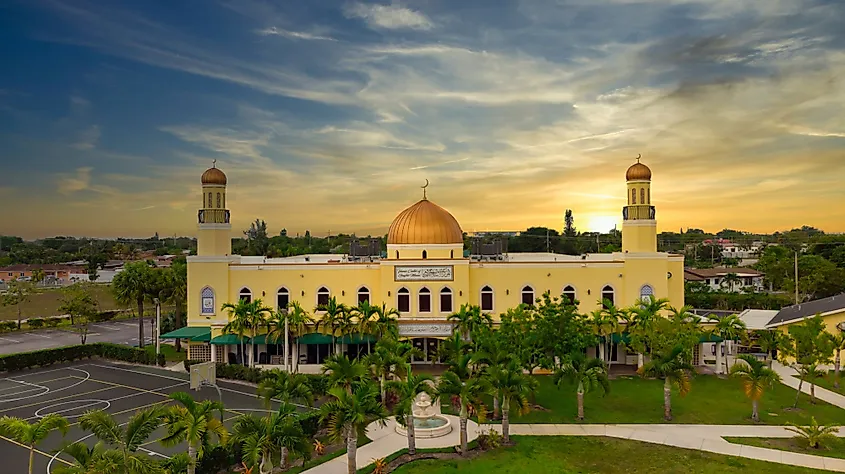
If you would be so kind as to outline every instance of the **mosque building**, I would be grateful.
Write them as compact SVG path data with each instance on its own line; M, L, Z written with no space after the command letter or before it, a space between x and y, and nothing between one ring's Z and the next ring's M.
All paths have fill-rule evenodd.
M388 228L386 256L377 241L353 243L348 255L306 255L278 258L232 255L230 213L226 205L227 176L215 166L202 173L202 207L198 213L198 254L188 258L188 328L180 330L189 341L189 359L239 363L243 361L236 336L222 333L229 316L220 305L240 299L260 299L269 306L283 308L293 300L317 317L315 308L334 298L345 305L356 306L361 300L399 310L399 336L410 339L426 356L415 363L434 363L440 341L450 335L453 328L446 318L465 304L476 305L494 317L522 303L531 304L545 292L579 301L580 312L593 311L606 298L618 306L631 306L642 297L667 298L677 308L684 304L683 256L658 251L655 211L651 198L651 169L638 161L627 169L627 204L623 209L622 248L620 252L571 256L551 253L515 253L505 251L500 243L478 245L465 255L463 230L454 215L425 197L399 213ZM302 365L319 364L329 351L332 338L316 333L302 335L292 347L290 357ZM281 348L257 336L254 356L260 364L280 363ZM608 356L616 364L637 364L637 356L615 346ZM365 341L346 339L342 347L346 350Z

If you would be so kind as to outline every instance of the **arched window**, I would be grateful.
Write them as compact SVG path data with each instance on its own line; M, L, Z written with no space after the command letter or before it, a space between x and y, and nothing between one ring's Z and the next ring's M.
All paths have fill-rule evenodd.
M213 195L212 193L208 193L208 199L207 206L208 208L212 208L212 203Z
M290 295L288 289L281 287L277 292L277 309L282 310L287 310L290 300Z
M207 207L206 206L206 200L205 193L203 193L203 208Z
M608 285L603 288L601 293L602 301L602 306L606 308L608 304L615 304L615 292L613 288L609 285Z
M650 204L650 189L649 187L646 191L647 203L648 204Z
M330 297L330 291L325 287L320 287L317 292L317 298L316 303L318 307L324 306L328 304Z
M521 303L529 306L534 304L534 289L530 286L526 286L522 288L521 295Z
M243 287L239 292L239 300L249 303L252 301L252 294L250 289L245 287Z
M576 299L576 291L574 287L568 284L563 290L562 294L563 298L569 302L569 304L574 304Z
M632 204L637 204L637 200L636 189L632 189L632 195L631 200L632 198Z
M488 286L484 286L481 290L480 298L481 306L481 311L493 311L494 295L493 289Z
M217 208L221 208L221 193L218 192L217 195L217 201L216 199Z
M652 286L646 284L641 287L640 292L640 299L644 302L651 302L654 298L654 290Z
M645 188L641 188L640 191L640 200L641 204L646 204L645 193Z
M398 261L399 257L399 252L397 249L395 252L395 257Z
M226 206L226 196L224 192L222 195L222 208L225 208Z
M440 290L440 312L446 313L450 313L453 311L452 298L452 292L450 288L445 287Z
M210 287L206 287L201 290L201 314L215 314L215 303L214 292Z
M410 291L406 288L402 287L397 292L397 308L400 313L406 313L410 312Z
M454 258L454 250L450 250L450 258Z
M422 259L427 259L427 252L428 251L424 250L422 252Z
M418 297L418 312L423 313L427 313L431 312L431 291L427 288L424 287L419 290Z
M360 288L359 287L357 294L357 299L358 303L367 302L369 302L370 298L370 293L368 288L364 286Z

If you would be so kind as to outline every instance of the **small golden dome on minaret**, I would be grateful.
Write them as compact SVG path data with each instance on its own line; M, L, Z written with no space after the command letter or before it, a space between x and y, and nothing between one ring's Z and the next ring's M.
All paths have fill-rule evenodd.
M651 180L652 174L650 168L640 162L641 155L638 155L636 163L629 167L626 173L626 181L643 180Z
M203 185L227 185L227 178L225 174L220 169L216 168L216 160L214 160L212 167L208 169L202 174L201 179Z

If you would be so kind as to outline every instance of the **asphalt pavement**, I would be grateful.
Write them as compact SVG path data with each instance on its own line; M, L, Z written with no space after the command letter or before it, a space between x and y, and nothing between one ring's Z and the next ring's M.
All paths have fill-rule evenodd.
M18 353L80 344L80 335L66 328L57 328L20 332L0 333L0 354ZM138 333L138 319L111 321L99 323L93 323L89 325L88 343L99 342L107 342L135 346L139 344ZM153 343L151 319L147 318L144 323L145 344Z

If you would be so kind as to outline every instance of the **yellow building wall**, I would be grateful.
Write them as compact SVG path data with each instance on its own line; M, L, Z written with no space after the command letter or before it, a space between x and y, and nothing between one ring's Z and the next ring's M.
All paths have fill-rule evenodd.
M835 334L842 332L839 328L839 325L845 322L845 309L826 315L821 316L825 325L825 329L828 333ZM799 324L804 320L797 320L791 323L778 326L778 328L783 334L788 335L789 327L795 324ZM791 363L795 361L795 359L790 357L783 361L787 363ZM830 356L832 360L836 352L832 352Z
M199 228L197 234L197 255L204 256L227 256L231 254L231 230L228 225L220 224L216 224L224 228Z
M653 253L657 251L657 243L656 222L653 220L628 220L623 221L622 232L622 248L623 252L638 253L642 252L647 253Z
M189 261L187 267L188 285L187 294L188 326L207 326L211 324L225 323L228 319L227 315L222 313L220 309L223 303L228 302L229 286L229 261L215 262L203 262ZM214 291L215 303L215 313L211 315L201 315L201 290L207 286L211 287Z

